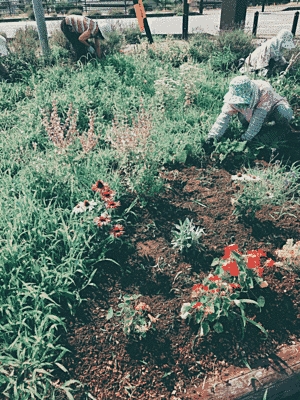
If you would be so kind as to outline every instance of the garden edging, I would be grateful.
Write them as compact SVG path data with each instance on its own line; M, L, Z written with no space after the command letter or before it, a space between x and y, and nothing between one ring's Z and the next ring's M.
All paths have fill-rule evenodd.
M239 368L232 366L222 372L219 379L211 378L207 379L202 386L196 389L190 398L194 400L200 399L203 400L208 400L212 399L217 400L261 400L268 388L267 397L268 400L281 400L300 392L300 342L295 342L295 344L289 345L282 345L279 351L275 354L270 355L260 362L260 366L251 370L248 368Z

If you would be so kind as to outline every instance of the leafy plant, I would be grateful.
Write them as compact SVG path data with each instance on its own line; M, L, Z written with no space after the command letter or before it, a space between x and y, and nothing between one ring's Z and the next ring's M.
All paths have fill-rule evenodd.
M122 317L123 332L124 332L126 336L130 336L142 338L146 338L148 331L154 331L158 316L153 318L150 306L143 302L137 302L137 299L142 295L124 295L122 301L117 306L121 309L116 314L117 317Z
M223 316L232 319L241 319L242 333L243 337L244 335L247 323L251 323L259 329L267 336L267 331L258 323L246 316L245 309L247 304L253 304L261 309L265 304L265 300L262 295L255 299L245 298L241 295L244 292L250 295L250 291L254 286L255 283L265 288L267 284L262 278L264 267L270 267L274 265L274 261L269 259L262 265L260 258L267 256L262 250L254 251L248 251L246 255L241 255L236 244L225 247L225 253L221 260L214 260L212 266L217 266L214 273L207 276L201 283L195 284L192 288L192 301L183 304L181 308L181 317L184 319L192 320L199 325L199 335L204 337L210 330L212 325L213 329L218 333L222 333L224 328L220 320Z
M178 248L180 252L185 252L190 250L194 250L198 246L203 250L203 244L201 243L201 239L204 233L203 229L194 225L192 220L190 220L187 217L184 222L180 221L175 226L176 230L172 230L173 236L172 242L173 248Z
M244 152L246 145L247 141L241 142L240 142L236 140L227 139L223 139L217 143L215 148L213 152L211 154L211 159L215 159L217 156L221 164L223 162L230 156L234 156L236 158L240 153Z

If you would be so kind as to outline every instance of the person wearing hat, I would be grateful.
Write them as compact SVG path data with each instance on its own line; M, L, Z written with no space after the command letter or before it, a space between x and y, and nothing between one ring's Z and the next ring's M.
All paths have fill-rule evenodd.
M0 60L8 55L9 53L9 51L7 47L7 42L5 37L1 35L0 36ZM8 76L9 75L7 70L4 65L0 62L0 76L7 78Z
M239 120L246 129L246 131L241 137L241 141L250 141L259 133L264 122L272 121L283 126L288 126L293 116L293 111L287 100L276 92L271 85L267 81L259 80L250 80L247 76L241 75L232 79L229 85L229 90L224 97L224 104L221 112L208 134L207 141L210 143L221 138L224 134L229 124L230 120L233 115L238 115Z
M99 58L101 58L101 49L100 40L108 39L106 35L111 29L107 24L100 29L97 22L87 17L78 15L69 15L64 18L61 23L61 29L65 36L71 43L75 51L78 60L83 56L87 56L88 54L95 55ZM92 38L96 42L93 46L88 40Z
M291 50L296 47L293 41L293 34L289 30L283 29L276 36L268 40L262 44L248 56L245 60L243 66L238 70L242 73L253 72L257 73L262 76L266 76L271 74L274 67L278 66L283 70L288 64L282 53L283 49Z

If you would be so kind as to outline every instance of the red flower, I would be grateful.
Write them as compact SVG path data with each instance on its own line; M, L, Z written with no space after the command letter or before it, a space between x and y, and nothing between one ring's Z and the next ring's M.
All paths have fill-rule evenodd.
M234 289L240 288L241 286L239 284L235 283L230 283L229 286Z
M109 234L115 237L119 237L123 235L125 231L124 232L124 227L122 225L118 224L117 224L110 230Z
M262 257L267 257L267 254L262 250L260 249L256 252Z
M231 276L237 276L239 275L239 271L238 266L236 261L231 261L222 266L223 270L230 273Z
M274 266L275 262L275 261L269 258L269 259L266 260L265 265L265 266L270 267Z
M141 302L135 306L135 310L140 311L146 311L151 312L151 310L150 306L143 302Z
M264 276L263 275L264 269L263 267L258 267L256 271L257 271L257 275L260 277Z
M212 276L208 278L210 279L208 280L215 282L213 281L218 281L222 279L218 276Z
M197 291L201 289L203 285L199 283L200 284L197 284L193 285L192 290L193 291Z
M192 308L196 309L194 308L200 308L203 304L200 302L198 302L194 304Z
M260 256L259 254L255 252L255 254L249 254L249 251L248 253L247 262L247 266L249 269L253 269L259 267L260 265Z
M238 245L236 244L232 244L227 246L224 248L224 257L223 255L222 259L226 259L230 258L231 252L234 251L238 252Z
M111 200L107 200L105 205L107 209L112 209L116 208L120 206L120 202L118 201L116 202Z

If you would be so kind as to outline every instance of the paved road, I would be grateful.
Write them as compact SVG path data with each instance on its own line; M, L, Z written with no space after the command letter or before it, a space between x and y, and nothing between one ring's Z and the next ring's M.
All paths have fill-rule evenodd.
M259 14L257 37L269 37L277 34L278 31L283 28L291 30L295 13L295 11L282 11L282 7L278 8L275 7L268 9L267 6L265 12ZM205 10L203 15L189 17L189 33L204 32L214 35L218 34L220 21L221 12L220 8L215 10ZM174 16L172 17L149 17L148 21L152 34L182 34L182 16ZM26 26L37 26L34 21L23 21L19 22L0 22L0 31L5 32L9 38L14 37L15 33L18 28L23 28ZM127 19L120 19L98 20L100 27L107 22L116 23L122 26L128 26L137 25L136 17ZM262 10L259 8L248 8L245 26L245 31L252 32L254 12ZM47 21L47 27L49 35L60 27L60 21ZM296 35L300 34L300 28L297 29Z

